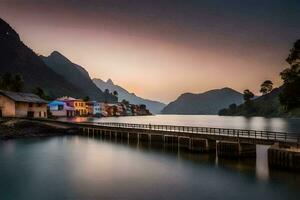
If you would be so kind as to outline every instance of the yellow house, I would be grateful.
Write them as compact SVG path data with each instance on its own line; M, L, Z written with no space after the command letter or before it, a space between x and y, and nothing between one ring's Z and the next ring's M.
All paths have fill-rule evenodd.
M88 113L88 109L86 103L86 102L81 99L77 99L70 97L62 97L57 100L62 101L66 103L68 105L66 106L74 107L75 111L77 116L86 116Z
M47 116L47 102L36 95L29 93L19 93L7 91L0 90L0 117L25 117L42 118L46 118Z

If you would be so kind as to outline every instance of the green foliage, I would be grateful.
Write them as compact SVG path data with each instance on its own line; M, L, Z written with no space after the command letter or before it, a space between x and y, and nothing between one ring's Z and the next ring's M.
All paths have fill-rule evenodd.
M298 40L297 40L294 44L293 48L290 51L290 53L287 59L286 60L290 65L294 65L293 64L296 60L300 58L300 39Z
M36 87L33 91L33 93L37 95L41 98L47 100L51 100L51 98L46 94L42 88L38 87Z
M17 92L21 92L24 86L24 82L22 76L18 74L16 75L15 76L10 73L5 73L4 75L0 76L0 89L10 91Z
M110 90L109 92L109 89L105 89L104 93L107 94L109 94Z
M85 96L83 100L83 101L87 102L90 101L90 97L89 96Z
M115 89L115 92L114 90L112 94L117 97L118 95L118 93Z
M290 54L286 60L290 65L290 67L283 70L280 74L281 77L284 82L283 86L283 90L279 97L281 105L283 106L286 111L289 111L296 108L300 106L300 63L299 65L300 59L300 40L299 40L295 42L294 47L290 50Z
M145 104L141 104L140 107L141 108L139 109L146 110L146 105Z
M128 107L130 103L130 102L124 99L123 99L121 103Z
M261 85L261 87L260 92L264 95L271 92L273 88L273 82L271 80L268 80L264 81Z
M252 98L254 98L254 94L248 89L246 89L245 91L244 89L243 96L246 104L249 104L250 103Z

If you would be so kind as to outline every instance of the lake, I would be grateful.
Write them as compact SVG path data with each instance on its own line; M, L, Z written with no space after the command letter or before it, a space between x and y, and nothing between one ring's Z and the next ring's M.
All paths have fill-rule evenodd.
M106 141L96 138L90 138L78 136L66 136L38 139L25 139L5 141L0 142L0 197L4 200L25 200L76 199L80 200L99 199L126 199L130 200L135 199L167 199L181 200L190 199L235 199L252 200L256 199L273 200L285 199L294 200L299 199L300 193L300 175L282 171L269 171L261 160L264 155L260 155L257 159L235 160L218 159L215 155L172 150L163 148L131 145ZM266 147L260 146L262 150Z
M247 200L262 199L266 200L299 199L300 195L300 173L294 173L287 171L269 169L267 159L267 152L268 146L258 145L256 158L231 160L218 158L215 154L188 152L181 149L140 143L132 144L126 141L113 142L97 138L91 138L80 136L64 136L47 138L0 141L0 199L9 200L36 200L68 199L73 200L106 199L136 200L145 199L171 199L175 200L196 199L240 199ZM264 130L299 133L300 119L263 118L259 117L250 118L238 117L197 116L155 115L155 116L106 118L86 118L60 119L81 122L109 122L157 124L184 125Z
M110 122L127 123L148 124L167 125L192 126L218 128L247 129L248 130L262 130L279 132L298 133L300 134L300 118L289 119L287 118L275 118L253 117L244 117L238 116L234 117L230 116L204 115L155 115L151 116L135 116L121 117L87 118L83 117L69 118L61 118L60 120L64 121L85 122Z

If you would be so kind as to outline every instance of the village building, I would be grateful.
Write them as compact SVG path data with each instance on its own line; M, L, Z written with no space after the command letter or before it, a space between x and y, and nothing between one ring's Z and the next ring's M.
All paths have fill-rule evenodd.
M101 116L101 103L94 101L90 101L86 103L88 112L88 115L93 116L99 116L97 117Z
M74 117L76 113L74 107L68 106L66 102L62 101L55 100L55 101L50 102L48 105L50 111L53 116L58 117Z
M77 99L70 97L62 97L56 100L61 101L62 101L66 103L66 105L70 107L74 107L76 116L86 116L88 114L88 110L86 104L86 102L81 99Z
M47 101L44 100L37 96L37 95L29 93L21 93L6 91L0 90L0 117L22 117L43 118L47 118Z

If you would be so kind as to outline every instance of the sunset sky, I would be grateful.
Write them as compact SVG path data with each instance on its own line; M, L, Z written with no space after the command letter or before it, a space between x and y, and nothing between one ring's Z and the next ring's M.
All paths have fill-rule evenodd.
M23 41L38 54L49 55L52 51L57 50L74 62L84 67L90 74L92 78L111 79L117 84L140 96L166 102L172 101L182 93L188 92L198 93L217 88L228 87L241 91L248 88L257 93L261 82L267 79L272 79L277 87L280 83L279 73L286 65L285 60L292 45L300 36L300 0L167 0L0 0L0 17L7 21L20 35Z

